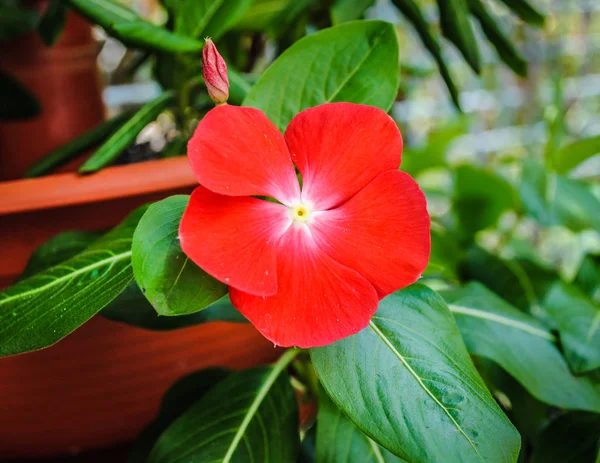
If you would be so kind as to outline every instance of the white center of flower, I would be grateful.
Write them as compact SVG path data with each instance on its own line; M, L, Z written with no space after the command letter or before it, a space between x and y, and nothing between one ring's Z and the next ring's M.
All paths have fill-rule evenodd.
M295 223L300 224L304 224L308 223L311 217L312 208L308 204L300 203L289 208L291 217Z

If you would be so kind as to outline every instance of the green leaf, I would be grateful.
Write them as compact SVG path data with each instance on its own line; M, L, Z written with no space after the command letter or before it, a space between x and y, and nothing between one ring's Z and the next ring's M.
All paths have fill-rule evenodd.
M133 443L126 463L145 463L155 443L159 437L176 419L190 408L193 404L199 400L215 385L227 377L229 373L225 370L219 369L209 369L198 371L184 377L171 386L165 394L157 417L150 425L146 427Z
M432 55L437 64L443 79L448 89L453 103L460 112L461 108L458 90L451 76L442 54L442 49L438 39L430 27L417 3L413 0L392 0L392 2L412 24L419 36L423 44Z
M576 288L561 282L557 282L548 293L543 305L546 311L556 323L565 356L573 371L578 374L585 373L600 367L600 307L595 304Z
M233 69L229 68L228 71L229 85L230 83L229 94L229 103L236 105L241 105L243 101L251 90L252 86L242 75Z
M263 32L268 29L273 22L281 13L292 5L295 0L253 0L250 6L236 25L234 29L244 31Z
M455 169L454 194L454 200L455 212L466 236L470 237L478 231L495 225L503 212L515 208L518 202L511 184L495 173L469 165L461 165Z
M319 411L317 419L317 462L322 463L351 463L355 462L366 463L398 463L406 461L394 455L362 433L324 393L319 396Z
M530 24L537 26L543 26L545 21L545 16L541 13L535 8L526 0L501 0L504 4L510 8L516 15L524 21Z
M466 0L437 0L440 16L440 23L443 33L449 40L455 44L471 67L478 75L481 71L481 59L479 49L473 28L470 22L469 11Z
M545 170L541 165L534 162L524 162L519 188L523 205L528 213L543 226L562 225L575 232L587 229L593 229L600 232L600 214L596 213L600 208L600 200L592 194L584 183Z
M600 135L576 141L566 145L557 152L554 159L554 167L558 173L567 173L584 161L599 153L600 155Z
M501 60L506 64L519 76L526 77L528 70L526 61L518 51L510 38L503 32L498 23L498 19L491 16L484 5L480 0L468 0L469 6L474 15L478 20L484 33L496 50Z
M262 109L273 123L283 130L292 118L301 110L328 102L345 101L376 106L386 111L390 109L396 97L399 79L398 43L393 25L380 21L361 21L344 24L323 30L301 39L284 52L267 70L252 88L245 99L244 105Z
M544 402L564 408L595 411L600 412L600 390L587 378L577 378L571 372L566 362L555 345L555 338L547 328L535 319L513 307L478 283L471 283L460 289L442 292L453 314L468 349L471 354L487 358L497 363L520 383L535 397Z
M534 449L529 463L595 463L599 450L598 446L600 433L600 415L583 412L569 412L557 418L548 425L534 442Z
M34 9L21 7L16 5L6 4L0 4L0 41L5 41L17 38L33 30L37 25L40 18L38 14Z
M284 370L298 351L288 350L273 367L260 367L232 374L213 388L170 426L160 437L150 455L147 463L164 463L218 461L224 463L252 461L294 462L299 447L298 416L296 399L288 377Z
M115 1L109 0L68 0L70 5L89 20L103 27L109 33L128 45L164 51L180 53L200 51L203 46L203 42L187 37L175 34L164 28L145 21L133 11Z
M458 281L458 266L461 255L461 251L458 242L449 234L445 230L435 227L431 227L431 250L429 262L424 274L426 276L443 278L449 281Z
M334 0L333 4L331 7L331 19L333 24L335 25L354 20L361 19L364 15L365 11L375 3L375 0Z
M174 29L176 33L196 39L206 37L210 37L216 41L236 23L244 14L246 10L251 4L251 0L181 0L173 4L174 24Z
M66 17L68 10L66 3L62 0L51 0L38 26L38 33L41 39L46 46L51 46L56 43L64 28Z
M7 74L0 69L0 121L28 119L33 117L39 114L41 109L40 105L36 96L11 76Z
M113 162L121 153L125 149L134 142L137 136L144 127L155 119L172 102L173 96L173 92L165 92L155 99L147 103L116 131L79 169L79 173L90 173L99 170Z
M97 232L70 231L61 233L53 237L36 249L31 256L24 271L19 279L27 278L65 261L73 257L84 250L102 235Z
M184 315L200 311L227 294L227 286L213 278L193 263L182 251L178 239L179 223L189 200L189 196L175 195L151 205L142 218L134 234L132 247L133 255L132 259L135 278L147 298L160 315Z
M133 213L119 226L95 242L91 246L67 261L12 286L0 293L0 356L12 355L44 348L50 346L72 332L88 320L122 292L133 279L131 267L131 241L134 229L144 210L140 208Z
M382 299L378 311L367 328L355 335L327 346L310 350L317 374L327 393L360 430L398 456L408 461L429 462L515 462L519 453L520 441L519 435L497 405L472 364L451 314L442 298L426 287L415 285Z
M67 144L47 154L26 172L25 178L32 178L41 176L46 174L75 158L79 155L85 153L92 148L105 140L129 119L135 114L131 111L127 111L109 120L102 123L93 129L79 136L72 140Z

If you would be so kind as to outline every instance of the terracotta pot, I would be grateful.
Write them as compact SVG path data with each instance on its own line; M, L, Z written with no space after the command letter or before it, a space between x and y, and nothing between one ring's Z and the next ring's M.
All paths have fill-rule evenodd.
M171 383L188 372L209 366L243 368L273 360L281 353L249 325L215 323L164 333L145 331L96 317L58 344L43 351L0 359L0 459L22 457L55 455L115 445L133 439L155 415L162 395ZM108 168L94 175L82 177L75 174L61 174L35 179L0 182L0 278L6 284L22 271L32 250L53 235L66 230L99 230L115 225L136 206L180 192L189 192L196 183L185 157Z
M0 123L0 180L19 178L42 156L102 122L104 113L96 61L98 46L91 36L91 26L72 11L68 16L62 35L56 44L50 48L42 43L37 33L33 32L15 40L0 43L0 68L7 71L39 99L42 107L41 115L26 121ZM38 1L30 4L41 11L47 6L47 1ZM74 168L77 164L70 164L70 169Z

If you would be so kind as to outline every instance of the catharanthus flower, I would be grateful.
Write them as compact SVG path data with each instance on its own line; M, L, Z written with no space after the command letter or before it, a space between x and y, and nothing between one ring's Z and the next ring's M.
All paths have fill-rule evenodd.
M193 193L181 222L179 233L183 251L202 269L229 286L232 304L266 337L278 345L308 347L325 345L358 332L366 326L377 309L379 299L416 281L426 267L430 251L429 218L424 195L410 176L398 170L401 161L402 139L396 124L384 111L373 107L348 103L330 103L302 111L292 120L283 136L261 111L253 108L224 105L212 109L200 122L188 146L188 154L192 169L201 185ZM299 182L294 165L302 176Z

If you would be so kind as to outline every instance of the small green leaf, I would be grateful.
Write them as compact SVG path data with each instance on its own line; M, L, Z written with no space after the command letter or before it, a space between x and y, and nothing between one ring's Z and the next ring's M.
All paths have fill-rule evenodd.
M251 4L251 0L181 0L173 4L174 25L174 29L176 33L196 39L200 39L205 37L209 37L216 41L235 24L244 14L246 10Z
M131 242L134 230L144 210L140 208L134 212L120 225L80 253L65 262L50 268L10 287L0 293L0 356L8 356L44 348L50 346L69 334L87 321L121 293L133 279L131 267Z
M468 0L470 8L474 15L478 20L484 33L496 50L501 60L506 64L519 76L526 77L528 69L526 61L519 52L509 37L507 37L498 24L498 19L491 16L484 5L480 0Z
M451 76L442 54L442 49L438 39L430 27L417 3L413 0L392 0L393 3L411 23L414 27L424 45L431 54L435 60L448 89L453 102L457 109L461 110L459 95L458 90Z
M182 378L172 385L164 395L158 415L150 425L146 427L133 443L126 463L145 463L155 443L159 437L176 419L190 408L193 404L199 400L214 386L227 377L229 373L225 370L219 369L209 369L195 372Z
M510 8L516 15L524 21L532 25L540 27L544 25L545 20L545 16L535 8L526 0L501 0L504 4Z
M79 169L79 173L90 173L99 170L113 162L121 153L125 149L134 142L137 136L144 127L155 119L172 102L173 96L173 92L165 92L155 99L147 103L116 131Z
M37 116L40 112L41 108L36 96L11 76L7 74L0 69L0 121L7 121L27 119Z
M597 154L600 154L600 135L576 141L566 145L557 152L554 159L554 167L558 173L566 173L579 165L579 164Z
M129 119L133 116L134 112L128 111L102 123L98 126L72 140L67 144L47 154L26 172L25 178L32 178L41 176L46 174L84 153L105 140Z
M174 422L159 438L148 459L148 463L162 463L218 461L224 463L253 461L260 462L293 462L297 456L299 445L297 402L285 368L298 351L288 350L274 366L256 368L232 374L213 388Z
M394 455L362 433L329 398L326 394L322 393L319 398L319 411L317 419L317 462L322 463L351 463L355 462L366 463L400 463L405 461Z
M370 325L358 334L324 347L311 349L311 356L318 376L326 391L336 404L365 434L403 459L420 463L435 462L516 462L520 446L520 436L498 406L472 364L451 314L442 298L426 287L414 285L384 298Z
M17 5L5 4L0 4L0 41L5 41L17 38L35 29L40 19L39 15L34 9L21 7Z
M594 463L599 453L600 415L583 412L569 412L552 421L542 432L534 442L533 453L529 462L534 463Z
M133 267L135 278L147 298L159 314L173 316L190 314L204 309L227 293L227 286L211 277L192 262L182 251L178 239L179 223L189 200L189 196L175 195L151 205L140 221L133 238Z
M334 0L333 4L331 7L331 15L332 23L335 25L354 20L361 19L364 15L365 11L375 3L375 0Z
M471 283L460 289L442 292L454 316L468 349L471 354L487 358L497 363L520 383L535 397L544 402L564 408L586 410L600 412L600 389L588 378L574 376L554 343L556 339L547 328L535 319L513 307L478 283Z
M244 101L244 105L258 108L264 111L273 123L283 130L292 118L301 110L327 102L344 101L372 105L388 111L395 100L399 79L398 43L393 25L380 21L360 21L329 28L303 38L290 47L272 64L251 89Z
M557 282L548 293L543 305L546 311L556 323L562 345L565 352L565 356L574 372L578 374L585 373L600 367L600 307L595 304L576 288L561 282Z
M187 37L175 34L164 28L145 21L134 12L119 3L112 0L68 0L70 5L80 13L91 21L103 27L109 34L113 35L127 45L179 53L200 51L203 46L203 42Z
M49 4L38 26L38 34L46 46L51 46L56 43L62 32L64 27L68 10L66 3L62 0L52 0Z
M440 16L440 23L443 33L449 40L455 44L471 67L478 75L481 71L481 59L479 49L472 25L470 21L469 9L465 0L437 0Z

